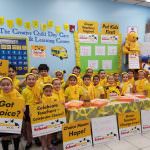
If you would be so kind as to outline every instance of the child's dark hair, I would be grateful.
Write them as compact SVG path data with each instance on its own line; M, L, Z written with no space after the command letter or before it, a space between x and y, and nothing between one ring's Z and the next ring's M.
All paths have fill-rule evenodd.
M10 68L12 68L16 73L17 71L15 66L10 64L9 67Z
M47 89L45 88L49 88L53 89L54 88L50 85L47 85L43 87L43 90Z
M105 70L101 69L98 71L98 74L102 72L103 70L105 73Z
M85 74L82 79L85 80L83 79L87 78L91 79L91 76L87 74Z
M94 81L94 78L98 78L100 81L100 79L99 75L94 75L93 78Z
M72 75L73 76L69 76L68 80L72 79L72 78L76 80L77 80L77 77Z
M40 64L38 68L39 71L43 70L47 70L48 73L49 70L49 66L48 68L47 64Z
M134 70L130 69L129 68L127 72L132 72L134 75Z
M72 69L75 70L73 69L78 69L79 71L80 72L81 72L81 68L78 66L76 66Z

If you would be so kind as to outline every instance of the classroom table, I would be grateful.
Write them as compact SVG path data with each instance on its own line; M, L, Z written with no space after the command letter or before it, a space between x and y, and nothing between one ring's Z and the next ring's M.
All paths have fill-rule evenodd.
M136 111L145 110L149 110L150 108L150 99L149 98L137 100L134 102L122 102L116 101L110 102L105 106L99 108L95 107L82 107L79 109L68 109L66 110L67 114L67 122L71 122L93 118L105 116L108 116L120 113L132 112Z

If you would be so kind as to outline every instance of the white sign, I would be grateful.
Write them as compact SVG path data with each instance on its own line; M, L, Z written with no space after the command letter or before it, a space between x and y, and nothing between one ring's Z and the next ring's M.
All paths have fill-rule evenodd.
M102 69L112 69L112 60L102 60Z
M108 55L117 55L117 50L118 52L117 47L117 46L108 46Z
M139 69L140 68L139 55L138 53L131 53L130 55L130 52L128 56L129 58L128 62L129 60L129 69Z
M91 56L91 46L80 46L80 56Z
M78 36L79 42L82 43L98 43L98 35L94 34L83 34L79 33Z
M91 121L92 125L93 139L93 143L96 144L106 142L113 140L118 140L119 138L118 134L118 130L116 117L114 114L113 116L109 116L97 118L92 118Z
M101 43L104 44L118 44L118 36L114 35L101 35Z
M128 33L133 32L139 33L138 32L138 30L136 26L129 26L128 29Z
M142 128L142 132L145 133L145 132L150 131L150 110L141 110L141 116Z
M96 70L98 69L98 60L88 60L88 67L93 69Z
M95 46L95 55L98 56L105 56L106 55L105 52L106 51L105 46Z

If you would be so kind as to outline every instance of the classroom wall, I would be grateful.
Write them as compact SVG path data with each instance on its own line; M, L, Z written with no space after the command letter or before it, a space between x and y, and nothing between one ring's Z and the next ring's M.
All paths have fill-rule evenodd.
M115 3L110 0L0 0L0 16L4 16L6 20L7 19L14 19L18 17L22 18L24 21L28 21L37 20L42 23L46 23L48 19L49 20L54 20L55 25L59 25L63 27L63 23L67 23L76 25L77 30L77 21L80 19L95 21L99 22L99 24L103 22L109 22L118 23L120 26L120 30L123 35L123 42L127 32L127 27L132 25L138 27L139 39L140 42L144 41L145 28L145 24L149 21L150 8L143 7L139 6L128 5L128 4ZM68 52L69 59L65 60L59 60L58 58L50 56L50 47L54 46L54 44L48 43L38 43L40 44L44 44L48 47L47 54L46 58L34 58L30 55L30 66L37 66L41 63L47 63L50 67L51 70L50 73L53 77L52 71L53 72L57 69L65 69L67 72L67 74L71 72L72 68L75 64L75 51L73 35L74 34L63 31L65 34L69 35L69 44L64 44ZM5 33L0 33L0 35L5 35ZM63 47L63 44L59 44L62 45ZM51 30L54 31L54 29ZM24 29L19 29L22 30Z

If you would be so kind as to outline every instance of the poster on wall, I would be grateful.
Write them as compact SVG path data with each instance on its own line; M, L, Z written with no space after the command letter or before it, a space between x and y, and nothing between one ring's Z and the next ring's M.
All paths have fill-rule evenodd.
M118 122L119 132L120 138L121 138L137 134L140 134L141 132L141 123L140 112L130 112L126 113L118 114Z
M141 110L141 121L142 125L141 123L142 127L142 133L147 133L147 131L150 131L150 110Z
M9 61L7 60L1 60L0 58L0 76L3 77L8 75L8 69Z
M46 105L42 104L38 104L33 106L30 106L31 119L32 131L32 136L35 137L36 137L49 134L52 133L54 133L62 130L62 124L65 123L66 123L65 110L64 105L58 102L53 102L52 104L48 104Z
M31 45L32 52L32 56L35 57L41 57L45 58L46 56L46 46L42 45Z
M139 69L140 67L140 65L139 54L135 52L136 53L129 53L128 58L129 63L128 61L129 66L129 69Z
M66 124L64 124L62 128L63 140L63 146L64 150L75 150L92 146L92 141L91 132L90 121L88 120L81 120L83 121L78 121Z
M93 141L94 144L97 144L110 141L113 140L118 140L119 138L118 131L117 122L116 115L112 115L114 116L109 116L97 118L92 118L91 121L92 125Z

